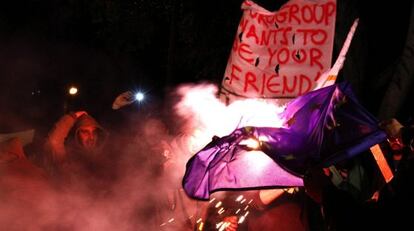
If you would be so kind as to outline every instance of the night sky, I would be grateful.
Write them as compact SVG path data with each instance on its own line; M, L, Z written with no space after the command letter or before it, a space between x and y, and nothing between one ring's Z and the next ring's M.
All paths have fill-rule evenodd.
M181 83L207 81L220 84L241 14L241 0L212 1L134 0L123 1L103 0L16 0L1 4L0 11L0 95L2 120L0 126L1 131L16 130L30 126L34 121L48 126L64 112L64 104L70 105L65 110L76 110L83 109L95 114L102 113L109 108L114 98L124 90L144 90L154 101L162 103L165 96L175 86ZM362 102L375 114L378 107L380 98L386 89L387 82L377 83L377 76L398 59L404 45L409 18L411 1L402 1L398 4L382 3L367 1L338 1L338 10L334 56L338 53L344 38L355 16L360 15L361 23L349 53L354 57L348 59L340 80L347 79L352 83ZM276 10L284 1L259 0L258 3L270 10ZM75 83L81 91L75 100L66 96L66 88Z
M85 109L94 113L100 113L102 108L109 108L114 98L123 91L143 89L150 97L161 99L169 87L185 82L196 82L200 80L220 81L232 42L233 34L236 29L241 14L239 1L211 2L198 3L171 1L145 1L57 0L20 0L4 3L0 9L0 60L2 64L0 71L1 98L2 110L7 114L17 114L19 118L14 117L18 126L24 126L26 120L53 120L62 114L67 87L72 84L79 85L80 93L77 99L69 99L74 109ZM205 9L213 10L211 15Z

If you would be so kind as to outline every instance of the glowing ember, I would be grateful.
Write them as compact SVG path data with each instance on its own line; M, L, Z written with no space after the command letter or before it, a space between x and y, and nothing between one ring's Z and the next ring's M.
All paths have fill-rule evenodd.
M236 199L235 201L237 202L242 200L243 199L243 195L239 195Z
M203 230L204 224L205 223L201 222L198 227L198 229L199 231Z
M216 203L215 208L217 208L221 206L222 204L222 202L220 201Z
M246 217L245 216L241 216L238 221L239 225L240 224L244 222Z
M249 148L255 150L260 148L260 142L256 139L252 138L248 138L250 139L243 140L239 142L240 145L244 145Z
M224 208L220 208L220 211L219 209L218 214L221 214L225 212Z

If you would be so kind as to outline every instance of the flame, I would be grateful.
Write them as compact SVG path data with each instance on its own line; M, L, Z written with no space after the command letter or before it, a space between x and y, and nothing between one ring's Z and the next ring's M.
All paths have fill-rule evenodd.
M260 144L259 140L252 138L248 138L250 139L243 140L239 142L240 145L244 145L251 149L256 150L260 148Z
M248 126L267 127L282 127L284 121L280 114L284 109L286 105L278 105L277 102L272 103L257 99L249 99L236 101L227 106L216 97L217 90L217 86L210 84L199 84L197 85L184 85L178 88L177 92L181 96L182 100L176 104L174 108L177 115L187 120L187 129L186 133L188 134L187 147L193 154L201 149L212 140L212 136L224 136L229 134L237 128Z

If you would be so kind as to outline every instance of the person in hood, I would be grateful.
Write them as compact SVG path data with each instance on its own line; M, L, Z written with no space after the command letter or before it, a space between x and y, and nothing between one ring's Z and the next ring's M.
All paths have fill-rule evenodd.
M80 176L99 176L101 172L105 172L105 163L107 156L104 151L104 147L106 142L107 133L92 116L88 115L85 111L78 111L78 112L66 114L60 118L49 132L44 145L45 154L44 163L44 167L52 176L56 176L72 174L76 174Z
M106 137L106 133L104 129L97 123L95 119L90 116L86 114L84 114L78 118L74 126L75 131L74 136L74 143L76 148L81 152L85 154L96 155L98 150L103 146L104 141Z

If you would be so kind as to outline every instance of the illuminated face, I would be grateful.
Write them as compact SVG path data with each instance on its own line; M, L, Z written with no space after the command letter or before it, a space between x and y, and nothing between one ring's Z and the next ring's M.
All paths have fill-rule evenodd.
M80 143L80 144L84 149L88 151L92 151L97 145L98 138L98 134L97 127L93 126L81 126L78 131L77 136L78 134L78 139Z

